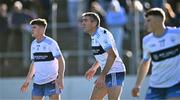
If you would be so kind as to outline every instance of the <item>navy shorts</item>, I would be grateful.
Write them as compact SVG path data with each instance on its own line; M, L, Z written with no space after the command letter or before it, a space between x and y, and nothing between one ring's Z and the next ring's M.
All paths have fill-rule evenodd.
M167 88L157 88L149 87L145 98L147 100L153 100L151 99L156 100L168 99L173 98L180 97L180 82L171 87Z
M114 87L117 86L122 86L124 81L125 76L125 72L119 72L115 73L111 73L107 75L106 76L105 83L108 88Z
M56 94L60 94L61 93L61 89L57 89L55 85L55 81L50 82L45 84L40 85L35 83L33 85L32 96L48 96Z

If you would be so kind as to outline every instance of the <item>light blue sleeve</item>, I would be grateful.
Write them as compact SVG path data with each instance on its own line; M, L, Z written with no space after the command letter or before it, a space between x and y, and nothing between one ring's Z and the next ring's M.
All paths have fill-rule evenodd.
M33 46L32 45L34 44L31 44L31 52L30 50L31 54L30 52L31 56L30 54L31 60L34 60L33 51Z
M147 61L151 58L150 55L149 51L143 38L143 46L142 44L143 50L143 61Z
M58 58L62 56L61 50L60 49L57 43L57 42L54 41L54 43L53 41L50 47L52 53L55 58Z

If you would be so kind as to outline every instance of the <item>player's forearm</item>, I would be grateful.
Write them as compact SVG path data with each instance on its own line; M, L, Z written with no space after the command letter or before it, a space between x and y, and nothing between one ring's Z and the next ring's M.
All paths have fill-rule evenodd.
M116 58L116 56L113 50L111 49L108 53L108 57L104 68L101 73L101 75L106 76L104 75L108 75L107 74L111 68Z
M144 62L142 61L139 68L138 69L138 75L136 83L137 84L135 85L139 87L141 84L143 80L147 74L149 70L150 62L151 61Z
M58 78L64 79L62 78L64 78L65 66L65 61L63 57L63 56L59 58L58 59L59 66L58 73Z
M99 63L100 62L96 61L95 62L92 66L93 69L97 70L99 67Z
M30 68L26 78L26 82L30 82L31 81L35 71L34 68L34 62L31 62Z

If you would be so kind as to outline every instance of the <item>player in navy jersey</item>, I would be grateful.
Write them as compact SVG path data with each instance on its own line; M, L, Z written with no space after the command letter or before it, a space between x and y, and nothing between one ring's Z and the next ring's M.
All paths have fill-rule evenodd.
M101 72L96 81L95 80L95 85L90 99L93 100L102 100L106 94L107 96L108 94L108 99L111 100L118 100L121 94L125 75L125 68L124 64L119 56L118 52L116 48L114 39L112 35L108 30L104 28L99 26L100 24L100 20L99 16L95 13L91 12L87 12L87 13L82 14L82 26L84 30L84 32L89 34L91 38L91 41L92 51L96 59L95 63L92 66L85 74L86 78L88 79L92 79L92 78L96 72L96 71L100 65L101 69Z
M32 100L42 100L44 96L49 96L49 99L52 100L59 100L61 91L64 87L64 77L65 63L64 58L56 41L49 37L45 35L45 32L47 27L47 23L45 19L41 19L39 18L31 21L30 23L32 27L32 36L36 39L32 42L31 47L31 57L32 63L31 63L29 71L25 81L21 87L21 91L24 92L27 90L30 83L33 77L33 85L32 96Z
M142 80L144 79L147 74L149 70L150 64L152 61L152 69L149 82L149 87L146 94L146 99L149 100L173 99L174 100L175 99L180 100L180 29L178 28L174 28L165 26L164 21L165 23L165 15L164 11L160 8L151 8L145 15L145 24L148 32L151 32L143 38L143 58L139 68L138 69L138 73L136 83L133 89L132 90L132 96L139 96L139 91L141 87Z

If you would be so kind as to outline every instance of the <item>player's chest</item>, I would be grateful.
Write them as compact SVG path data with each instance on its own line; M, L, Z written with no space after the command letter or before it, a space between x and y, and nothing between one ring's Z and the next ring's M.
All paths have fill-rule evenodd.
M96 38L92 38L91 41L91 46L100 46L100 44Z
M102 47L98 41L99 40L97 40L94 38L92 38L91 43L91 48L94 55L100 55L104 53L105 53L105 51Z
M147 45L148 49L152 52L161 50L172 47L179 44L179 41L176 36L172 36L168 37L160 38L155 38L150 41Z
M50 47L46 44L35 44L33 45L32 46L32 52L45 52L50 51Z

